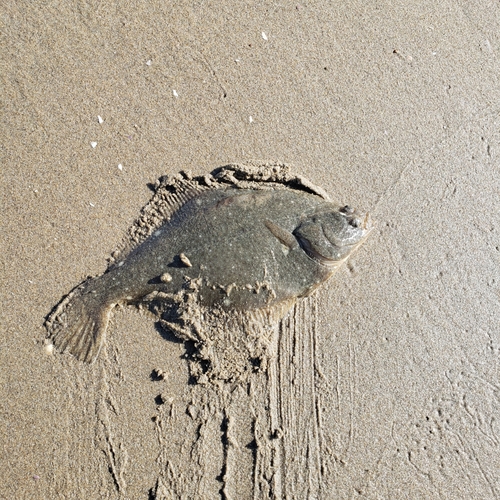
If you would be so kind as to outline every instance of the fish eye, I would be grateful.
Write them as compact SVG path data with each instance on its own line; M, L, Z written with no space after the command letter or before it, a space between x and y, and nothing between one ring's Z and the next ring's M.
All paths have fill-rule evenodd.
M354 209L348 205L346 205L339 210L342 214L344 214L349 215L353 213L354 213Z
M350 220L349 221L349 225L353 226L351 227L359 228L361 224L361 222L358 218L354 218Z

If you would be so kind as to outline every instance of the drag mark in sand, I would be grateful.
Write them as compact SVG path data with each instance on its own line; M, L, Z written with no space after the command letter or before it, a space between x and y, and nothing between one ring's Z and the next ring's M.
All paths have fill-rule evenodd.
M190 447L189 458L196 466L177 474L171 474L171 470L180 471L180 463L174 466L166 460L162 451L160 460L162 465L158 482L166 494L177 494L181 498L203 498L203 492L218 492L223 499L238 499L241 491L253 492L249 497L255 500L293 498L327 498L323 483L325 468L322 457L328 452L322 436L321 397L316 388L324 379L317 354L317 306L315 296L297 303L288 316L275 328L268 369L249 375L246 384L224 385L215 389L211 386L201 391L199 384L187 390L191 398L186 411L193 417L194 439L186 437L186 448ZM181 423L168 417L157 419L157 433L162 450L175 430ZM219 441L213 439L214 434L219 436ZM216 475L216 462L220 470Z

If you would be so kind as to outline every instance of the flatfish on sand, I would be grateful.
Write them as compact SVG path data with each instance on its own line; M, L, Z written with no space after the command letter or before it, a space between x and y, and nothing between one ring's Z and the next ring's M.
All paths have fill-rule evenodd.
M307 296L331 275L365 239L372 228L367 215L361 215L348 206L340 206L330 202L325 192L300 176L293 175L288 166L276 164L256 165L226 165L205 176L193 177L188 173L163 177L156 183L154 195L128 233L126 240L119 250L114 252L108 269L100 276L87 279L72 290L54 309L46 321L46 328L56 348L70 353L80 360L90 362L96 359L104 341L110 315L117 304L168 304L167 308L184 307L188 300L209 311L243 311L263 315L272 313L279 320L299 297Z

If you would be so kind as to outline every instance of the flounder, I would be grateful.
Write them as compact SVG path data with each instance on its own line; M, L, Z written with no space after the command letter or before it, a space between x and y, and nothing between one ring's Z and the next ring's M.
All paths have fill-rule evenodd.
M307 296L331 275L365 239L371 229L368 215L362 216L348 206L342 207L330 202L326 194L305 179L291 174L288 165L231 165L218 169L208 176L194 178L187 174L160 178L155 187L155 194L131 229L122 250L114 253L111 264L104 274L86 280L71 291L54 309L46 321L46 326L55 346L62 351L68 351L80 360L92 363L98 356L112 310L118 304L138 304L152 300L183 301L180 291L189 283L196 282L196 300L205 307L230 311L279 311L281 317L297 298Z

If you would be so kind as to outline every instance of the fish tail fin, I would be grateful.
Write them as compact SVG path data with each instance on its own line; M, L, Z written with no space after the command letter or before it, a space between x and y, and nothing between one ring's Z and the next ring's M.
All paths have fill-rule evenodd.
M89 363L94 362L97 358L105 338L105 333L113 305L100 303L93 294L87 290L87 282L72 290L54 309L47 318L45 325L49 335L55 347L62 352L69 352L79 360Z

